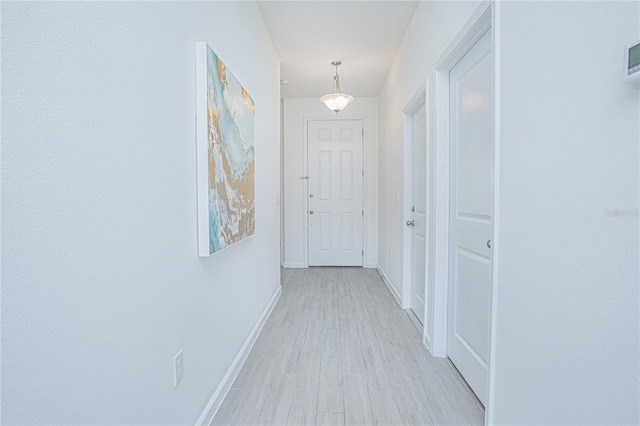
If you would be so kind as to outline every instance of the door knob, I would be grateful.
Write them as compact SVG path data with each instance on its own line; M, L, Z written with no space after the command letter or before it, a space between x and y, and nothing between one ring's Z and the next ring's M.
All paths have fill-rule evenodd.
M488 248L491 248L492 244L492 243L491 239L489 239L486 244Z
M315 196L313 194L309 194L309 197L312 198Z
M313 210L309 210L309 214L314 214L314 211Z
M407 226L413 227L414 225L415 227L415 220L411 220L406 222Z

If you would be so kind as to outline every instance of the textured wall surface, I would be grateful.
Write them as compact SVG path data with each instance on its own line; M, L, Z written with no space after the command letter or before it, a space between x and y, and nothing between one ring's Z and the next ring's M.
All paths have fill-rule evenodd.
M640 93L623 80L623 47L640 38L640 3L634 2L528 2L502 3L501 20L499 194L497 319L496 324L494 422L502 424L636 424L640 423L639 280L638 208L639 202Z
M114 2L25 3L2 2L2 423L10 424L195 424L279 284L279 214L276 202L279 189L279 64L255 2L144 3ZM256 101L256 234L210 258L198 258L196 236L195 106L195 42L207 41ZM184 348L184 382L173 388L173 355Z

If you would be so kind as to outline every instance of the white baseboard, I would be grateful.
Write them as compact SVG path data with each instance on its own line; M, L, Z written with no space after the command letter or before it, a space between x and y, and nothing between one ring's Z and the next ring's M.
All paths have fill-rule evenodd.
M425 333L423 335L423 343L429 352L431 354L432 354L432 350L431 341L430 337Z
M384 271L379 265L377 269L383 279L383 280L396 300L402 309L402 299L400 295L395 287Z
M300 263L289 263L285 262L283 265L284 268L290 268L294 269L303 268L307 268L308 266L304 264Z
M282 287L278 286L271 299L246 340L233 362L196 423L196 426L207 426L211 423L247 358L258 336L280 297L282 293Z

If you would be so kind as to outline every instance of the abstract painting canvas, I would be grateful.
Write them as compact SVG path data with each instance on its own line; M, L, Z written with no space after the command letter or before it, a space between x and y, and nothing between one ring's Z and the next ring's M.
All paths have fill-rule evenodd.
M255 108L254 102L247 92L207 43L196 43L197 133L198 234L199 256L209 256L255 233L255 171L254 148Z

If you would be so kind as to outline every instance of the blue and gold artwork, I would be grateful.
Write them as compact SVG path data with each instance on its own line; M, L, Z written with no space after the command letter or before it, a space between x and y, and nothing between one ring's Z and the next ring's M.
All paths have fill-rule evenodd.
M199 228L200 256L210 255L255 233L255 171L254 148L255 105L248 93L209 46L205 43L198 43L198 65L202 65L202 56L206 56L206 113L201 101L204 99L201 74L198 78L198 126ZM204 214L204 189L206 185L206 224ZM201 157L205 152L204 147L206 143L206 165ZM202 122L202 114L205 114L206 126ZM206 182L203 170L206 166Z

